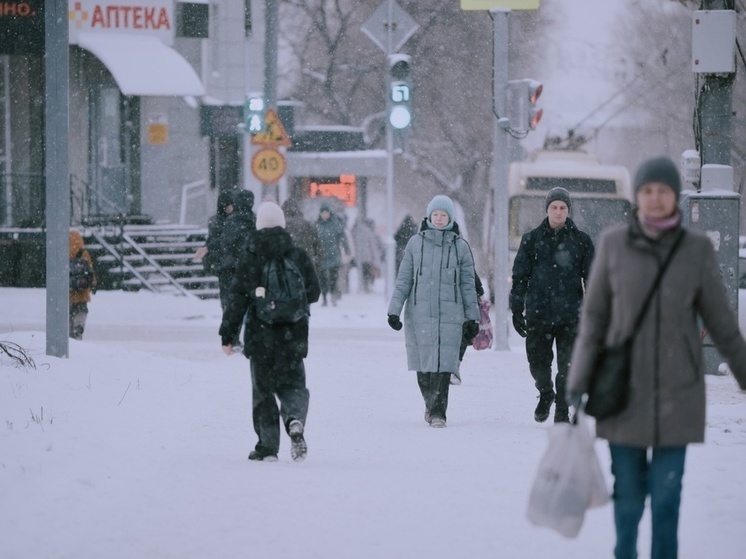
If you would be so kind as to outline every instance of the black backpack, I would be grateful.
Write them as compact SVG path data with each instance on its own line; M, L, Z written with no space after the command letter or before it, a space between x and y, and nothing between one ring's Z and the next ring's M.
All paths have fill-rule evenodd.
M306 295L306 289L304 277L295 263L286 257L271 259L264 264L261 284L265 289L264 297L256 297L256 309L258 318L267 324L286 324L295 323L309 315L309 307Z
M69 290L74 291L88 289L92 288L93 284L94 273L87 260L81 256L85 250L81 248L76 255L76 257L70 260L69 267Z

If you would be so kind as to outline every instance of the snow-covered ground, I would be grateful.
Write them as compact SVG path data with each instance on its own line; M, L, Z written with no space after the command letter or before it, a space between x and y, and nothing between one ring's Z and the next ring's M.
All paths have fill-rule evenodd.
M577 539L568 539L528 523L524 516L531 483L547 441L548 424L534 423L535 392L527 369L523 340L511 332L511 351L468 351L462 369L464 384L452 387L447 429L438 430L427 427L414 373L406 371L403 333L390 330L386 323L386 302L382 294L344 296L337 308L313 305L311 351L306 363L311 405L307 428L309 455L304 463L292 463L286 437L277 463L254 463L245 459L256 440L251 424L249 361L238 355L228 358L219 350L219 302L142 293L100 292L94 296L84 342L71 341L68 360L45 356L45 291L38 289L0 289L0 339L28 347L37 368L14 368L7 357L0 359L0 555L4 559L195 559L241 557L281 559L455 559L610 558L614 539L611 506L591 510ZM741 559L746 556L746 485L742 476L746 457L746 398L732 378L710 376L708 380L708 444L689 447L680 530L681 559ZM649 558L649 518L646 512L641 528L640 557ZM597 440L597 449L610 484L606 443Z

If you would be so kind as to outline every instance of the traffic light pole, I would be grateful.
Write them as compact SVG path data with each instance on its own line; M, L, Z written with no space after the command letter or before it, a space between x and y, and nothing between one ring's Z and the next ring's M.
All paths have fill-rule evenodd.
M395 269L395 251L393 205L394 175L393 152L393 132L391 124L387 116L386 129L386 188L387 226L387 235L385 243L386 284L385 288L387 301L390 301L393 295L396 270ZM386 58L388 66L389 57L393 52L393 25L388 24L386 28ZM389 0L387 5L388 13L387 22L393 22L393 2ZM387 94L387 107L390 103L388 68L385 87Z
M266 109L277 109L277 97L276 93L277 87L278 33L278 22L279 0L266 0L265 5L265 39L264 62L265 66L264 83L264 95L266 103ZM271 184L264 184L261 200L266 199L274 199L278 204L284 202L280 197L278 182Z
M386 127L386 198L387 220L387 234L385 242L386 287L386 299L390 300L393 294L393 290L395 279L395 249L394 230L393 207L394 174L393 155L393 131L391 126L387 120Z
M730 166L731 162L732 126L732 92L735 79L735 72L727 74L703 74L703 84L698 93L700 97L700 105L699 109L701 126L701 164L717 164ZM702 4L702 10L727 10L726 3L722 0L705 0Z
M496 116L494 131L494 145L493 158L494 176L493 201L494 223L493 239L494 247L494 272L493 281L495 320L493 349L497 351L509 349L508 337L509 281L510 276L508 246L508 204L507 183L509 160L508 132L509 122L506 112L505 94L508 83L508 62L509 22L510 10L495 8L489 11L493 21L493 105Z

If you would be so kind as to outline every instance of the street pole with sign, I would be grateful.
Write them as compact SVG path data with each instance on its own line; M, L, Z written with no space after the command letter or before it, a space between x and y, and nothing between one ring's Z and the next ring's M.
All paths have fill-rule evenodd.
M488 10L493 21L493 110L496 117L494 129L493 164L494 169L493 198L494 226L493 234L494 252L494 308L495 316L493 349L497 351L509 349L508 334L509 283L510 271L508 233L508 195L507 191L509 160L508 135L515 132L512 128L507 108L506 97L509 88L508 71L509 19L511 10L529 10L538 8L541 0L461 0L461 10ZM520 82L528 91L532 87L529 79ZM527 132L531 125L530 118L527 118ZM530 114L528 108L526 114Z
M371 16L363 25L361 29L371 40L383 50L387 57L387 69L392 55L397 52L416 31L420 26L393 0L388 0L379 6ZM386 296L388 300L392 296L396 273L395 264L395 250L393 208L394 173L393 162L394 140L394 123L389 116L386 125L386 185L387 233L385 241L386 255ZM387 99L387 108L391 103L391 86L387 70L386 83ZM407 101L410 93L407 89ZM409 125L408 121L405 126Z

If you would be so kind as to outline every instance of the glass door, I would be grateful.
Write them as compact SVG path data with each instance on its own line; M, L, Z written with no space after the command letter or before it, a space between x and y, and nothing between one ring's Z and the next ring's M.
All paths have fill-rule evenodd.
M122 148L122 107L119 90L115 87L98 87L91 91L90 101L91 105L90 146L90 171L89 213L101 215L128 215L130 208L130 195L127 183L126 158Z

